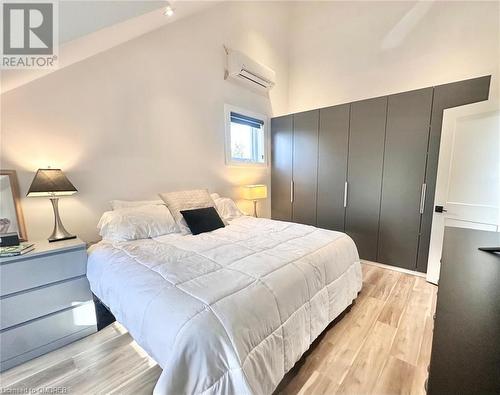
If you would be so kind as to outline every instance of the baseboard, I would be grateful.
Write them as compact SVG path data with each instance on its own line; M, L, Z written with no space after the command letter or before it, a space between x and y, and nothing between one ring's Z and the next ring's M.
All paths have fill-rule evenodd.
M423 273L393 266L380 263L366 260L361 260L361 262L368 264L386 269L404 273L421 277L426 277L426 273Z

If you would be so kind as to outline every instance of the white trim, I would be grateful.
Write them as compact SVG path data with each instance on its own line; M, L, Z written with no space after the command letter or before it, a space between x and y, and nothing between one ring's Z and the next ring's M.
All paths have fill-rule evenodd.
M226 166L237 167L248 167L267 168L270 162L270 134L268 126L268 116L231 105L225 103L224 108L225 148L225 162ZM233 161L231 155L231 135L230 124L231 126L230 116L230 112L234 112L251 117L262 120L264 123L262 127L264 134L264 153L265 157L263 163Z
M497 209L499 208L498 206L481 204L470 203L456 202L452 201L448 201L447 204L451 204L463 206L472 207L489 208L493 209Z
M393 266L380 263L366 260L361 260L361 262L367 264L379 267L385 269L391 270L417 276L420 277L426 277L426 273L423 273Z

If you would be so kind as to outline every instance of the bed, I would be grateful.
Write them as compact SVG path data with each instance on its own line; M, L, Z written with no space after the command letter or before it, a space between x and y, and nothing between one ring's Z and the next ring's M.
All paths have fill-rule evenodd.
M90 248L87 275L94 293L126 328L137 342L164 369L155 387L154 394L271 394L282 379L322 331L352 303L361 289L362 279L358 254L353 240L343 233L325 230L309 226L254 217L243 216L230 221L227 227L195 236L176 233L148 239L116 242L102 241Z

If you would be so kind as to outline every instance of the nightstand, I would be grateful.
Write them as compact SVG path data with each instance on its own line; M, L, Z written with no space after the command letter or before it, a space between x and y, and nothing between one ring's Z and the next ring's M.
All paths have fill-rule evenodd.
M94 303L86 275L87 256L85 243L78 239L52 242L44 241L35 243L35 249L23 255L12 257L0 258L0 372L65 345L97 331Z

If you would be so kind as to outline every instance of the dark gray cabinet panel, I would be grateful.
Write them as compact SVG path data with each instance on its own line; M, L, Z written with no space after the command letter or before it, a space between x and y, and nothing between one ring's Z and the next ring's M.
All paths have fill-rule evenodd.
M320 109L318 160L318 185L317 208L317 226L322 228L340 231L344 231L344 220L345 216L344 199L344 188L347 175L348 142L349 128L349 118L350 104Z
M420 226L420 203L425 174L426 158L432 102L433 88L418 90L389 96L388 103L381 205L378 250L377 262L401 267L411 270L416 270L417 254Z
M296 114L295 113L293 123L293 171L294 191L292 217L293 221L299 223L312 225L316 224L317 171L318 155L318 144L319 110L314 110Z
M417 269L422 272L427 272L427 265L433 212L434 198L436 182L438 161L442 124L444 109L473 103L483 101L488 99L491 76L487 76L438 86L434 87L434 94L428 156L426 168L426 180L427 188L425 202L425 209L422 216L421 231L418 254Z
M377 246L383 161L387 98L383 97L356 102L351 104L349 143L348 174L348 192L345 222L345 230L354 240L358 249L360 257L375 262L377 254Z
M482 101L488 99L491 76L487 76L381 98L372 99L272 119L272 175L271 180L272 218L313 225L336 230L343 230L353 238L362 258L426 272L428 256L443 113L444 109ZM426 185L423 215L419 213L421 186L424 181ZM343 208L346 167L348 184L347 207ZM294 179L294 203L291 202L291 180ZM431 111L429 130L429 107Z
M271 201L272 219L290 221L292 217L291 190L292 172L293 120L293 115L289 115L271 119L272 162L271 181Z

